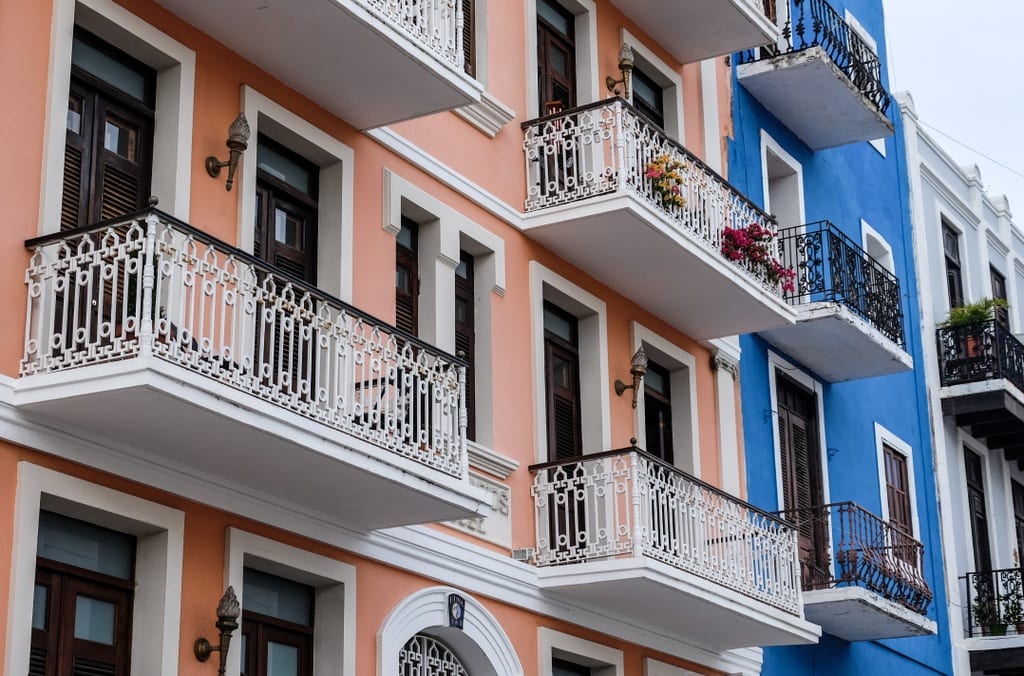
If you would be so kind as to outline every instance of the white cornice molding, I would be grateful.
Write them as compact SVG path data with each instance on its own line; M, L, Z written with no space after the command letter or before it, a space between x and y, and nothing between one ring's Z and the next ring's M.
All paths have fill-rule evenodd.
M270 495L255 495L141 456L138 450L118 449L98 439L81 437L28 418L11 405L16 379L0 374L0 439L151 486L178 496L309 538L426 578L454 583L470 592L627 641L728 673L759 674L763 656L758 648L719 652L689 643L644 625L624 620L614 614L549 596L540 590L536 568L430 526L408 526L364 533L338 521L337 516L312 512L274 500Z
M467 449L470 466L489 473L503 480L508 478L520 465L518 461L472 441L467 441Z
M452 111L458 116L479 130L490 138L494 138L501 130L507 124L515 118L515 111L494 97L485 90L481 96L481 101Z

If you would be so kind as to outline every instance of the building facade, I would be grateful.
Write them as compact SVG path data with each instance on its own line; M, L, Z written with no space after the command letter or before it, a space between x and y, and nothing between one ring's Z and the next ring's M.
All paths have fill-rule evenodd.
M848 2L789 2L775 7L782 37L777 44L736 54L729 180L775 218L779 236L771 242L785 296L797 313L797 323L743 336L741 370L745 452L749 497L754 504L781 514L798 526L805 614L823 628L822 640L816 645L765 648L765 674L949 673L951 668L947 604L923 364L927 358L920 335L914 254L898 135L899 117L888 91L882 2L852 0Z
M0 0L0 81L9 93L2 246L0 348L0 650L6 674L211 674L323 674L656 675L761 673L764 646L814 643L821 630L804 616L797 524L746 503L747 485L773 442L742 423L736 335L798 324L800 310L787 302L771 269L723 254L727 232L771 222L767 214L724 179L732 77L724 55L778 41L781 28L761 5L744 0L553 0L204 2L200 0ZM879 421L907 441L920 468L925 448L903 418ZM923 507L914 512L926 541L933 527ZM902 243L888 233L902 274ZM772 509L760 483L749 494Z
M1024 285L1024 235L1013 221L1006 197L986 194L978 166L960 166L920 124L910 96L902 96L900 105L904 126L901 142L905 143L921 297L924 361L922 368L928 378L938 481L941 500L946 570L952 609L950 616L957 673L1019 674L1024 666L1020 555L1024 550L1024 479L1019 462L1024 442L1022 356L1020 300ZM993 298L1006 302L994 306Z

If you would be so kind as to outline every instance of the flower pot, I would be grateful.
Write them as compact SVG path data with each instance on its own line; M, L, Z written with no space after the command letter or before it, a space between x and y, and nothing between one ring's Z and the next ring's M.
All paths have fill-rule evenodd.
M983 627L983 636L1006 636L1007 624L994 624Z

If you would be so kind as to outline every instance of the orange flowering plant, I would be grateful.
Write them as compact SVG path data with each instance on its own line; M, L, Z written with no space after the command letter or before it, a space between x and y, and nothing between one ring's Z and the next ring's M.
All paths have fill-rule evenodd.
M682 209L686 204L686 200L683 194L683 164L668 154L663 154L656 157L645 166L644 176L651 181L653 192L663 208L677 207Z

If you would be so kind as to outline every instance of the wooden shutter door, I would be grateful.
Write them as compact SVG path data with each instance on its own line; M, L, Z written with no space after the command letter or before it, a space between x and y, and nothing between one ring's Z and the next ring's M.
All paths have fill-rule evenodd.
M90 191L91 167L91 151L94 122L95 96L73 79L69 95L61 215L61 229L65 230L83 225L88 208L88 196Z
M581 454L581 428L578 355L548 339L545 343L545 352L546 380L548 392L548 436L549 460L557 460L574 457Z
M90 221L100 221L115 218L140 209L145 205L149 193L151 152L152 124L147 117L100 96L96 102L93 151L95 156L94 175L91 185L91 200Z

